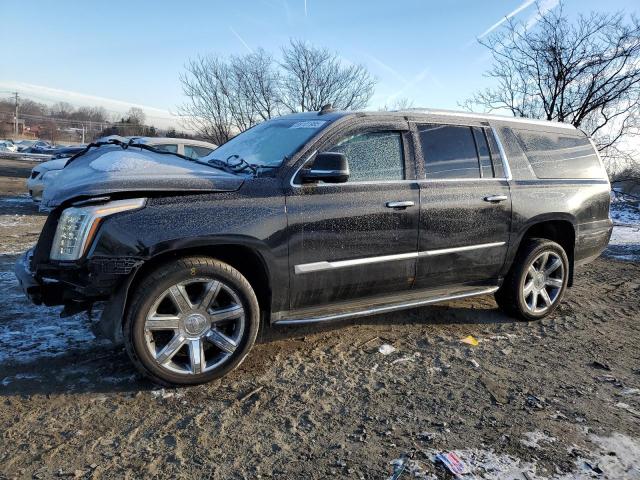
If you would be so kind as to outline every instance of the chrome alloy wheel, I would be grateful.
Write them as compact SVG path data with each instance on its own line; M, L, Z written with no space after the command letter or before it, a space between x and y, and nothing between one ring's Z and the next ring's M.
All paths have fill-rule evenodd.
M531 263L526 274L522 289L523 298L526 306L529 311L536 314L540 314L546 312L557 300L562 290L564 282L565 271L562 260L559 255L553 252L548 251L542 253L536 257Z
M159 366L172 372L187 375L200 374L214 369L226 361L236 350L245 330L245 313L237 292L226 283L208 278L195 278L175 284L166 290L156 299L146 316L144 327L146 347Z

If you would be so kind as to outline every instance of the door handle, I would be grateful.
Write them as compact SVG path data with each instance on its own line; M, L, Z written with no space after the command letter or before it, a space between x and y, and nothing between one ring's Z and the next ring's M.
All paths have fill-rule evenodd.
M399 209L404 209L408 207L414 206L414 202L412 201L390 201L392 202L388 202L384 205L388 208Z
M503 202L501 201L505 201L509 198L505 195L492 195L490 196L484 197L484 201L494 203Z

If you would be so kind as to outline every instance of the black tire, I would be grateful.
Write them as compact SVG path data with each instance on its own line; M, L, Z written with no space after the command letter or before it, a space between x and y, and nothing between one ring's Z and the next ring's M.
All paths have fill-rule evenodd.
M166 386L181 386L202 384L223 376L241 364L255 342L260 322L260 310L254 290L242 274L230 265L209 257L185 257L162 265L148 274L138 285L132 295L123 328L126 351L136 368L155 383ZM148 313L163 293L173 286L194 278L215 280L223 283L234 291L241 304L244 313L242 334L235 349L226 360L214 369L200 373L176 373L168 370L157 362L147 346L145 334L145 325ZM206 348L212 348L208 343Z
M518 252L511 268L499 290L495 294L496 301L501 309L509 315L521 320L528 321L538 320L552 314L560 303L566 291L569 274L569 262L566 252L559 244L547 239L536 238L525 240ZM528 277L529 268L535 260L545 253L549 253L551 258L559 258L562 264L562 283L558 288L551 287L554 295L552 304L542 311L535 311L535 304L531 309L531 301L527 302L524 291L525 283ZM536 306L540 302L535 298ZM558 283L558 279L552 278Z

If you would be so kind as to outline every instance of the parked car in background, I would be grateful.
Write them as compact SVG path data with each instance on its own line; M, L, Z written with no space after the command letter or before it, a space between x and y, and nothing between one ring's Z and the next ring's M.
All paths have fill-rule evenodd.
M0 152L4 151L5 152L16 152L18 151L18 147L16 146L12 140L0 140Z
M26 144L21 144L19 151L24 153L43 154L47 153L47 149L48 150L55 148L54 145L46 141L38 140L36 141L24 141L26 142L31 142Z
M260 325L297 325L359 317L479 295L494 294L500 308L520 320L539 320L555 311L573 280L575 267L595 259L605 248L611 235L610 184L597 151L586 134L569 124L443 111L339 112L325 109L272 119L247 130L218 148L205 161L188 161L181 157L112 145L97 147L74 159L59 176L56 189L46 190L43 202L51 211L36 246L18 261L14 270L24 291L35 304L64 305L64 315L91 309L94 302L106 302L95 332L123 344L136 367L154 381L166 385L198 384L220 377L239 365L253 346Z
M65 166L69 158L84 149L87 145L79 145L66 147L43 149L55 159L42 163L33 168L27 183L27 187L29 194L36 203L41 201L43 191L49 182L54 179ZM196 159L209 155L217 146L211 143L195 140L174 138L152 137L114 137L113 138L133 141L133 145L138 144L144 144L169 153L175 153ZM106 137L100 140L104 141L113 137Z
M157 149L173 153L177 153L193 159L202 158L208 155L217 148L217 145L203 141L187 139L160 137L131 137L135 142L152 146Z

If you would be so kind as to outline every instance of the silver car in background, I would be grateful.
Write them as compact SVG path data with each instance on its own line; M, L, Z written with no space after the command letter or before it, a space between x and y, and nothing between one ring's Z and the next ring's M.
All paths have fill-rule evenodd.
M148 145L160 150L176 153L195 159L201 158L209 155L218 146L208 142L196 140L164 137L129 137L128 140L134 140L134 144L136 143ZM27 181L27 187L29 194L34 202L38 203L41 201L43 192L46 187L60 172L66 165L70 157L66 158L59 158L41 163L32 169L30 176Z

